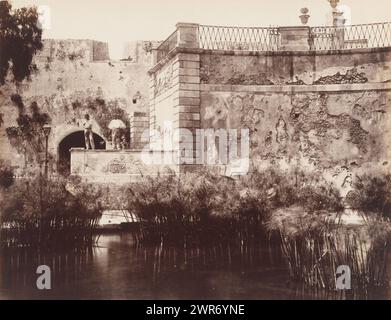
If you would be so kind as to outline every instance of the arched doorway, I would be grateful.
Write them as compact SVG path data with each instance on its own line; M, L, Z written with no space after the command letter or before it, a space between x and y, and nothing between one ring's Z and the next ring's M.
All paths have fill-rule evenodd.
M62 174L66 175L70 173L70 162L71 158L70 151L71 148L85 148L84 131L78 131L72 133L67 136L59 143L58 150L58 172ZM95 133L93 133L95 145L95 149L106 149L106 142L102 137Z

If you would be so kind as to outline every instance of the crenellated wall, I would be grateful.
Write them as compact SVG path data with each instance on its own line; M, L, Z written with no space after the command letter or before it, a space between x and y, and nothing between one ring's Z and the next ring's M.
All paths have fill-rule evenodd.
M0 146L1 154L0 158L10 163L19 173L29 167L34 168L32 150L23 151L24 146L15 145L15 140L7 135L7 128L18 126L16 120L19 115L18 108L11 100L11 96L15 94L20 96L25 107L23 113L32 115L31 104L36 103L41 114L46 113L50 116L51 132L49 138L50 170L55 173L58 163L58 148L61 141L71 133L83 130L82 125L83 117L87 112L92 117L94 125L93 130L106 141L106 145L109 149L111 137L107 125L115 116L120 118L127 124L130 138L130 132L131 118L135 112L141 112L148 113L149 97L149 82L147 71L151 65L151 56L150 51L146 50L145 42L132 43L128 45L127 54L131 57L127 60L115 61L110 60L107 43L98 42L90 40L44 40L44 48L33 58L38 70L30 79L17 86L9 82L5 85L0 87L0 113L2 121L0 127Z

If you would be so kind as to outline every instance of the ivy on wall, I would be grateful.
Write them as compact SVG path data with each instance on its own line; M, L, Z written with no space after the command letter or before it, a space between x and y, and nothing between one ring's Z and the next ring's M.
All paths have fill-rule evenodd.
M18 109L18 116L16 120L18 126L10 127L6 128L6 133L10 143L20 154L25 154L27 161L31 161L42 162L41 153L45 151L45 137L43 128L45 124L50 123L51 119L47 113L42 113L39 108L36 102L32 102L28 108L26 108L20 95L11 95L11 100Z
M129 142L130 134L129 135L130 128L130 124L129 117L126 111L121 108L117 100L107 101L99 97L95 98L91 97L88 97L84 99L78 99L72 103L72 108L74 111L78 111L78 115L81 119L86 112L96 121L101 129L102 134L105 139L111 141L111 131L108 127L111 120L115 119L119 119L123 121L126 126L126 131L125 135L127 142Z

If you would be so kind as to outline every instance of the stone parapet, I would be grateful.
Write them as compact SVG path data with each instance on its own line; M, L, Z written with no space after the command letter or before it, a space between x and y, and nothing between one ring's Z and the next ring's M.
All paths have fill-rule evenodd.
M281 41L280 45L279 50L286 51L310 51L310 28L306 26L296 26L294 27L282 27L278 28L279 34L280 32Z
M86 150L82 148L71 148L71 174L79 176L90 182L95 182L99 181L109 183L125 183L137 180L144 176L153 176L159 174L179 172L179 167L174 162L166 164L163 160L165 156L170 159L175 159L176 153L165 151L165 153L156 151L124 150L119 151L115 150Z

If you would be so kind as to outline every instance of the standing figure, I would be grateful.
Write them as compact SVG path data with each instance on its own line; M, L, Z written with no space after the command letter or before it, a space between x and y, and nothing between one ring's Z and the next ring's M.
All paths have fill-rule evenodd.
M85 119L83 123L84 130L85 144L87 150L91 149L94 150L95 148L94 140L93 136L92 125L92 121L90 120L90 116L87 114L85 114Z
M116 150L120 150L121 148L121 143L122 129L125 129L126 127L122 120L118 119L114 119L109 123L108 127L111 131L112 135L112 139L113 149Z
M119 128L113 128L112 131L112 137L113 149L116 150L121 150L120 145L121 129Z
M127 143L126 138L124 134L122 134L121 139L121 149L123 150L127 149Z

